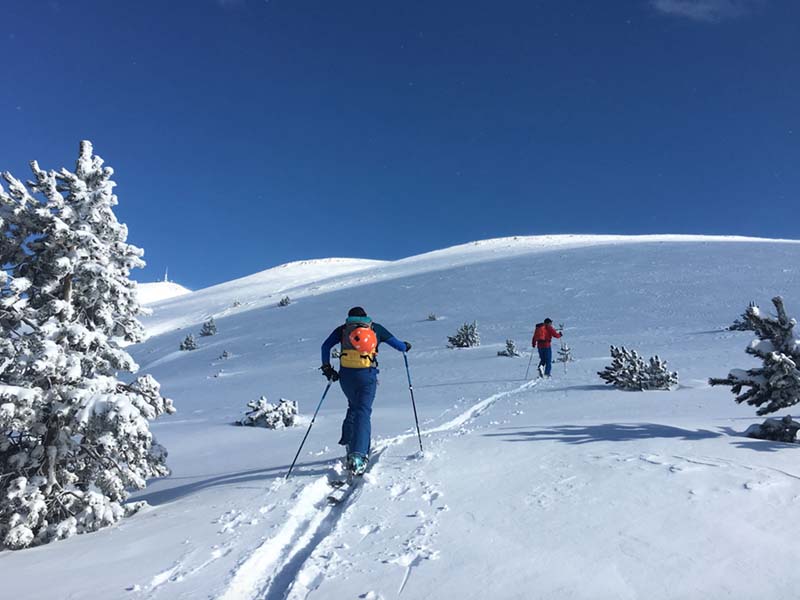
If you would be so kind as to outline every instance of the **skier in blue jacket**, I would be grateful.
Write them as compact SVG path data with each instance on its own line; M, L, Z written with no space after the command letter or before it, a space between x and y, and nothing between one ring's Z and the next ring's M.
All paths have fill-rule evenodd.
M371 411L377 388L378 365L377 361L378 345L384 342L400 352L410 351L411 344L401 341L378 323L373 322L362 307L355 307L349 310L345 324L338 327L330 334L321 347L322 373L331 381L339 381L342 389L348 400L348 409L343 423L340 444L345 446L347 451L347 468L355 475L362 475L368 466L371 431ZM340 369L338 373L330 364L330 352L336 344L341 344Z

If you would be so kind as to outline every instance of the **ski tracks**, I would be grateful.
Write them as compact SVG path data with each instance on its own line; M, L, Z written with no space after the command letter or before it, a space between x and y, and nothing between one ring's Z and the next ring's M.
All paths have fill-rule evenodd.
M319 587L330 570L335 569L342 560L332 549L336 543L333 538L338 523L347 514L363 487L377 480L380 469L380 458L386 450L416 436L416 432L412 431L378 442L364 483L355 487L341 504L331 507L326 500L330 492L329 475L324 475L300 488L293 498L288 517L276 534L265 540L244 558L233 571L225 589L216 597L220 600L300 600ZM413 568L426 559L438 558L438 552L429 547L434 521L426 518L414 534L406 541L404 551L391 561L405 569L398 593L402 593ZM461 430L466 424L479 416L500 399L529 390L538 384L538 380L531 380L515 388L497 393L477 402L451 420L422 432L424 436ZM423 482L423 498L431 504L442 494ZM400 496L409 490L396 483L389 488L390 497Z

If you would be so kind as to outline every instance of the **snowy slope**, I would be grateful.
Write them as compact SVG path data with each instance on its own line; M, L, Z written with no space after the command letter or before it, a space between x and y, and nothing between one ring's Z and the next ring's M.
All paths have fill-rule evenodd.
M773 294L784 294L790 314L800 315L800 244L716 238L553 236L485 241L390 263L357 264L334 275L326 264L314 262L286 276L275 270L157 304L147 323L151 337L132 352L175 401L179 413L154 425L153 431L169 450L173 477L153 482L140 496L153 506L115 528L27 551L0 554L0 574L9 597L51 598L51 590L27 586L44 568L64 598L312 598L794 598L798 523L793 517L800 488L795 447L743 438L739 433L756 420L752 409L734 404L729 390L707 387L706 377L753 364L743 351L750 335L723 330L752 299L767 307ZM415 344L409 356L423 431L424 457L418 451L402 357L390 349L381 351L381 382L373 416L374 456L371 472L341 507L327 507L328 484L341 453L336 443L345 400L335 387L323 406L292 480L282 478L305 430L268 431L230 426L250 400L263 394L297 400L304 415L311 415L325 384L318 370L320 343L353 304L361 304L394 333ZM674 392L622 393L602 387L596 373L608 360L609 343L628 345L666 358L681 375L681 387ZM558 365L550 382L523 381L527 360L496 357L508 337L526 347L534 323L547 315L567 325L566 336L577 359L566 372ZM483 346L467 350L446 349L446 338L461 322L478 320ZM179 341L213 315L220 332L192 352L177 352ZM275 306L284 293L295 301L286 308ZM435 323L424 320L431 311L444 317Z
M167 281L157 282L137 283L137 292L140 302L145 305L152 304L161 301L186 295L192 293L189 289L176 283Z

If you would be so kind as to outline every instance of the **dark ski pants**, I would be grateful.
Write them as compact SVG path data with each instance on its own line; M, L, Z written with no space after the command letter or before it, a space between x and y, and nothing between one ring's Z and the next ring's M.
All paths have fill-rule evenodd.
M376 393L378 369L374 368L357 369L340 368L340 385L348 401L348 409L342 427L342 433L339 444L347 447L349 453L357 453L365 457L369 456L371 431L371 417L372 407Z
M538 351L540 359L539 366L545 366L545 375L550 375L552 367L552 350L551 346L546 348L538 348Z

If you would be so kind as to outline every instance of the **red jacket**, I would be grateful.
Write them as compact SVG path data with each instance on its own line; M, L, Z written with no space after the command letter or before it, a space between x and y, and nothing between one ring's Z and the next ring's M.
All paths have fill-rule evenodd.
M550 348L552 337L561 338L562 334L557 331L552 325L541 323L536 325L532 341L532 346L540 348Z

